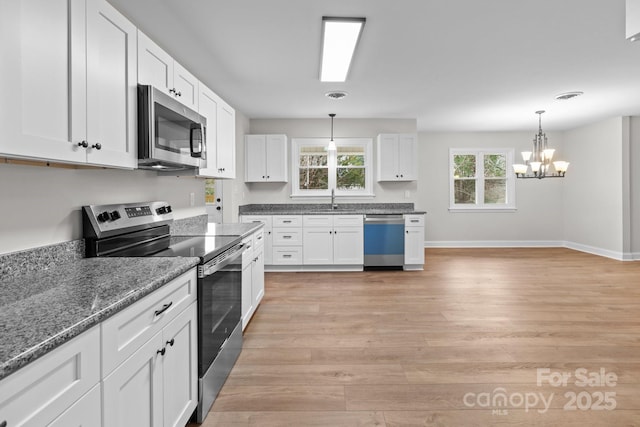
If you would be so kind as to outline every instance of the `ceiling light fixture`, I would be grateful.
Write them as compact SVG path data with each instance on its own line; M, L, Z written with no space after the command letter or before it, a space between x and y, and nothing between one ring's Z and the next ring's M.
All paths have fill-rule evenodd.
M330 141L327 148L328 151L337 151L336 143L335 142L333 138L333 125L334 117L337 115L334 113L330 113L329 116L331 119L331 136Z
M320 78L321 82L345 82L348 74L354 53L362 32L366 19L361 18L322 17L322 36L323 40L322 49L322 56Z
M339 100L347 96L348 94L347 92L341 91L331 91L326 93L325 92L325 96L331 99Z
M583 95L583 92L579 91L575 91L571 92L568 92L560 94L556 96L555 97L556 100L568 100Z
M533 151L525 151L521 153L523 160L526 164L514 164L513 168L517 178L537 178L539 179L547 177L564 177L569 164L569 162L561 161L554 161L553 163L556 173L552 174L549 171L555 150L548 147L546 134L542 133L541 122L541 116L545 111L541 110L536 112L539 116L539 128L538 132L533 139ZM527 175L528 167L531 166L532 175Z

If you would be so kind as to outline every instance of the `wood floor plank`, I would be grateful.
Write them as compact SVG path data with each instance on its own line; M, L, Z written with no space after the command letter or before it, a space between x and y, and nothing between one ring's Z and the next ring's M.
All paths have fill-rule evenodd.
M267 273L265 277L265 297L245 332L243 351L204 424L208 427L335 426L640 426L640 263L622 262L561 248L427 249L424 272L379 271L316 273ZM509 394L554 396L546 413L537 412L545 406L539 402L528 411L516 405L472 406L465 403L465 395L498 397L501 390ZM563 410L572 393L590 405L606 393L615 400L615 410L596 410L590 407ZM581 369L588 374L615 373L615 385L578 386L576 374ZM556 375L571 374L566 385L554 387L547 382L537 383L539 372Z

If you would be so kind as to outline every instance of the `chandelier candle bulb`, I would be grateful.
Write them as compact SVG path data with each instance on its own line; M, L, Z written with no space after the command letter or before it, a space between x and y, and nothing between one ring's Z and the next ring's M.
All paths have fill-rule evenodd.
M521 153L524 163L529 162L529 161L531 158L532 152L530 151L524 151Z

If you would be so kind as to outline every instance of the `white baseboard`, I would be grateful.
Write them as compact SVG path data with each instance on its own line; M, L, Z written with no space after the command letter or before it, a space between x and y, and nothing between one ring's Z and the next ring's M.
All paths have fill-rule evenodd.
M567 241L425 241L425 248L524 248L547 247L562 247L609 258L621 261L629 261L640 260L640 253L636 252L632 253L627 253L609 250Z
M502 241L492 240L490 241L429 241L425 242L425 247L430 248L495 248L524 247L522 248L531 247L563 247L565 242L559 241Z

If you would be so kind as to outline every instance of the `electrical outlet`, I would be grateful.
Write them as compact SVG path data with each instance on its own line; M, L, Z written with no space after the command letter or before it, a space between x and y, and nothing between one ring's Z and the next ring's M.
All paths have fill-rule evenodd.
M193 207L195 206L195 193L191 192L190 195L190 206Z

